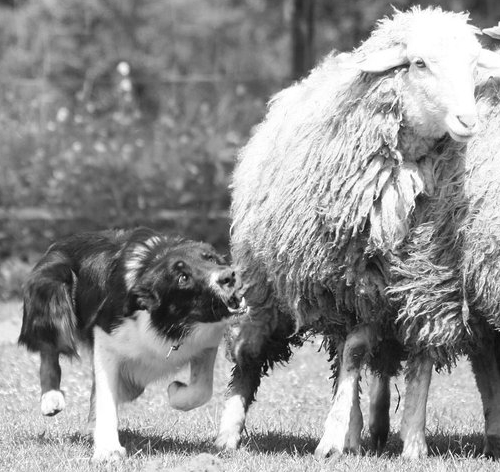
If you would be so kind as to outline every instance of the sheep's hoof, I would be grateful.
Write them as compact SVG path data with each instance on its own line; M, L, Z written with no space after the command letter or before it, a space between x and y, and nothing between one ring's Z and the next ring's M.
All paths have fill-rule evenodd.
M404 458L413 460L423 458L428 455L428 450L424 434L420 432L421 433L407 434L407 435L404 441L402 456Z
M124 447L119 446L115 448L96 448L93 455L92 460L93 463L114 463L119 461L123 459L126 455L126 451Z
M241 435L239 434L228 432L220 432L217 437L215 441L215 446L218 450L225 451L235 451L240 446L241 440Z
M321 440L314 453L315 460L322 460L328 457L334 457L341 456L342 452L338 450L329 443L328 442Z
M493 435L485 436L485 442L483 454L488 457L495 459L500 459L500 436Z
M327 457L331 461L336 461L334 460L340 459L343 454L337 450L328 448L320 447L322 445L318 445L314 453L314 458L318 461L322 461L326 459Z
M372 450L376 452L377 455L381 455L385 448L388 438L389 428L385 426L381 428L370 427L370 438Z
M86 437L92 438L94 433L96 422L95 424L95 420L89 420L86 425L82 432L83 436L88 436Z
M63 392L59 390L51 390L42 394L41 399L40 409L42 414L46 416L54 416L65 408L65 400Z

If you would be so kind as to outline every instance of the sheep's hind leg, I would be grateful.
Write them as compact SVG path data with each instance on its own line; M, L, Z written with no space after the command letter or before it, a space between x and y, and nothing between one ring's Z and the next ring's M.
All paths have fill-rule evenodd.
M382 453L387 441L390 427L389 409L390 407L390 376L384 372L373 376L370 388L369 425L369 429L371 438L372 449L378 454Z
M409 459L416 459L427 456L428 451L425 436L426 409L428 393L432 374L433 362L430 358L424 355L421 355L408 362L408 372L406 380L406 389L404 409L400 435L404 443L402 456Z
M46 416L54 416L65 408L65 398L63 393L60 389L61 371L59 360L59 354L55 348L51 347L46 347L40 353L40 373L41 395L41 404L40 402L41 413Z
M497 459L500 458L500 375L499 366L495 354L495 349L492 342L484 340L482 349L478 352L470 356L472 366L478 388L482 399L485 422L485 430L484 455ZM499 334L494 335L499 339Z
M337 387L332 406L325 423L325 431L321 440L315 451L315 457L320 460L332 453L341 453L345 450L356 453L360 451L361 439L361 432L363 425L363 420L359 404L359 385L360 371L373 346L373 338L372 331L368 325L358 327L349 334L342 349L340 372Z

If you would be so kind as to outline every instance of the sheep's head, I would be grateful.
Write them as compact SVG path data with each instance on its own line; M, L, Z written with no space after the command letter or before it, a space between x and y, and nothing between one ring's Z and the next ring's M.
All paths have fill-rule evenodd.
M372 35L352 56L361 71L369 73L381 73L397 67L404 67L406 72L403 76L402 95L403 111L408 125L412 126L419 135L437 138L449 133L452 138L458 141L467 141L476 133L478 120L474 93L476 77L482 68L497 73L500 69L500 56L481 48L476 36L480 31L467 23L468 15L448 12L444 12L439 8L422 10L414 8L407 12L396 12L393 18L382 20Z

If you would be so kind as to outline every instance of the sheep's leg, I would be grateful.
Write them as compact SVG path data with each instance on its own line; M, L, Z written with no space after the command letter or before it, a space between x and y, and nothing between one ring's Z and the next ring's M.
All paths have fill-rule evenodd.
M215 442L216 447L220 449L233 450L237 448L241 441L241 433L244 427L247 411L254 399L262 377L275 362L287 362L291 354L287 333L270 332L272 324L269 316L261 312L259 316L242 323L234 348L234 355L236 364L233 369L228 392L228 396L222 413L218 435Z
M483 347L480 351L470 356L472 366L478 388L482 399L485 422L485 433L484 454L494 458L500 458L500 376L499 367L496 359L494 347L492 343L484 342Z
M250 405L253 401L261 380L261 367L258 363L248 364L244 366L237 365L233 368L228 395L221 417L218 435L215 442L215 446L219 449L230 450L235 450L239 445L241 441L241 434L245 424L246 414Z
M406 381L407 385L406 389L404 409L400 435L404 443L402 456L411 459L418 459L427 455L427 446L425 438L426 407L429 388L432 374L433 360L423 354L415 358L409 363Z
M346 449L352 452L358 452L360 448L360 438L363 421L359 405L359 381L361 368L373 345L373 337L369 326L360 326L349 334L343 347L338 381L332 407L325 423L325 431L321 440L315 451L315 457L320 460L332 452L341 453Z
M41 401L40 406L42 414L46 416L54 416L65 408L65 398L63 393L60 389L61 371L59 360L59 354L54 347L47 347L40 352L40 369Z
M349 420L349 425L345 443L344 446L344 450L355 453L359 452L361 445L361 433L363 426L363 418L360 406L359 391L359 377L358 379L358 386L355 387L357 393L353 395L352 400L353 401L350 415Z
M371 437L372 448L379 454L381 454L387 441L390 427L389 411L390 405L390 376L385 373L373 375L372 382L370 388L369 425L369 429Z

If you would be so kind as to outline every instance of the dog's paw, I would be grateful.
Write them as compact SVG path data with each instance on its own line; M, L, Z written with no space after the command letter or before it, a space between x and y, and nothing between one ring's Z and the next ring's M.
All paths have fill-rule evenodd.
M92 458L92 462L97 463L108 463L117 462L123 459L126 455L126 451L124 447L119 446L119 447L108 448L104 447L96 447Z
M50 390L50 391L43 393L41 397L41 403L40 407L41 409L41 413L46 416L54 416L65 408L65 400L63 392L59 390Z
M209 401L212 395L212 389L203 384L198 385L196 384L186 385L185 383L178 381L173 381L168 387L169 404L173 408L183 411L188 411L203 405Z

